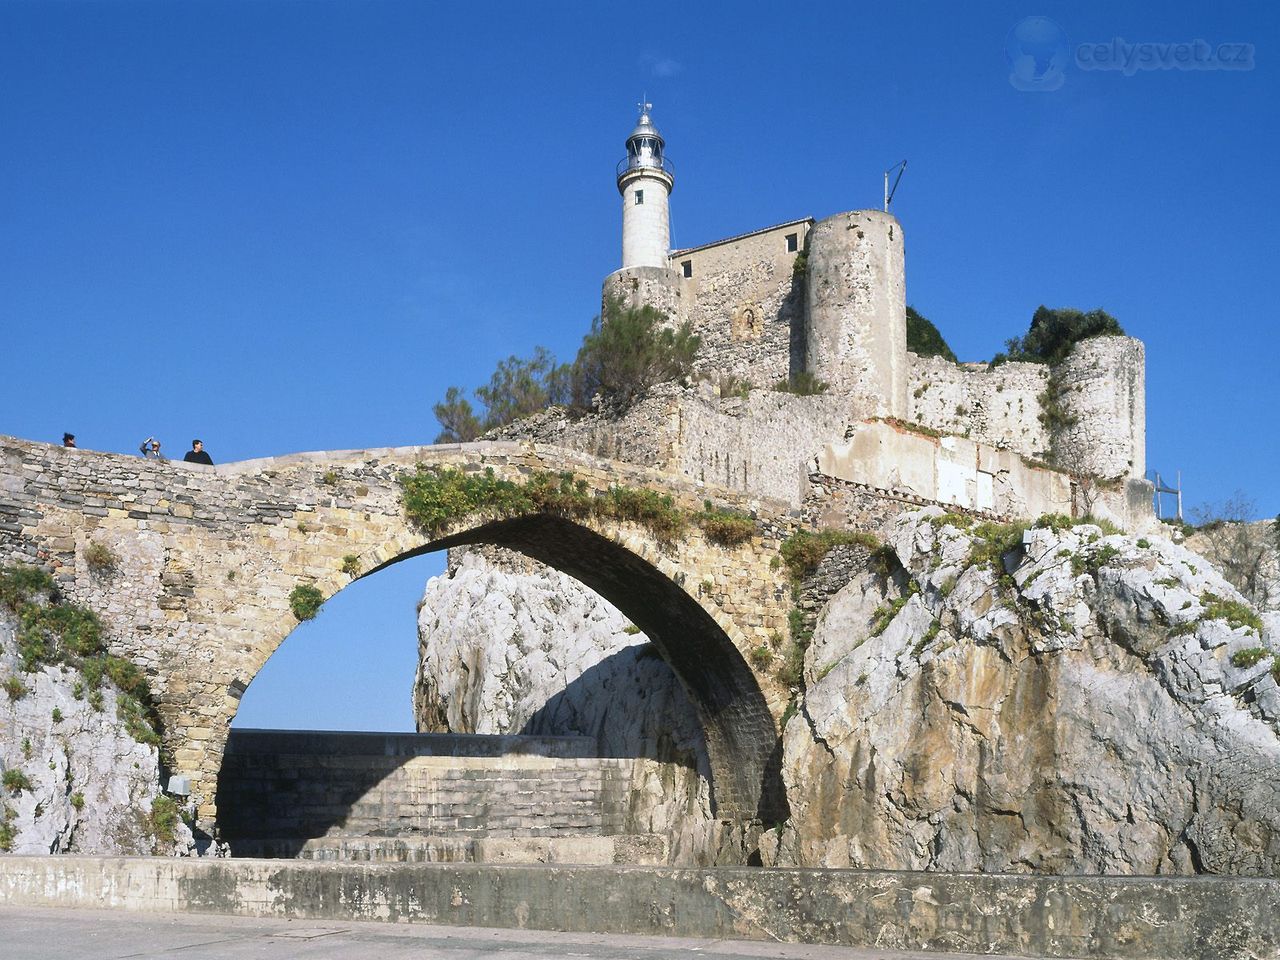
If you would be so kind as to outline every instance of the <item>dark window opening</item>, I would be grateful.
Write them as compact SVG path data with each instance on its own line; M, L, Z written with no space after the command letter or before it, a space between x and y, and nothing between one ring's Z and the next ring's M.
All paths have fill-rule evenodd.
M642 205L644 202L644 190L636 190L634 195L635 199L635 205Z
M686 260L681 263L683 275L686 278L692 278L692 260Z
M788 252L796 252L798 249L798 234L793 233L786 235L786 248Z

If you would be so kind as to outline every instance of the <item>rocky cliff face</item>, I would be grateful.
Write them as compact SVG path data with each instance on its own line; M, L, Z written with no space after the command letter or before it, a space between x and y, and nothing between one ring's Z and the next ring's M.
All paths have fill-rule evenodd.
M1280 867L1280 666L1280 614L1257 614L1201 557L1166 540L1106 536L1097 528L1008 530L964 529L935 508L902 516L891 529L894 577L859 568L821 610L806 661L806 686L785 726L783 767L793 815L777 832L768 832L763 852L767 863L875 868L1137 874L1274 874ZM1013 548L1001 557L1000 538Z
M619 611L577 581L517 554L487 547L450 551L448 573L429 582L419 609L420 661L413 693L419 731L504 734L576 735L596 738L603 757L636 758L629 828L632 832L669 834L673 859L697 863L714 856L707 846L715 843L710 811L709 769L697 714L670 668Z
M181 822L173 823L177 839L158 839L152 812L156 799L161 796L157 748L134 740L117 714L117 693L108 681L99 688L100 701L86 693L88 686L78 672L58 664L23 673L16 651L14 617L0 607L0 677L7 681L7 692L0 695L0 767L5 772L0 811L0 845L15 854L71 853L117 855L190 852L191 834Z

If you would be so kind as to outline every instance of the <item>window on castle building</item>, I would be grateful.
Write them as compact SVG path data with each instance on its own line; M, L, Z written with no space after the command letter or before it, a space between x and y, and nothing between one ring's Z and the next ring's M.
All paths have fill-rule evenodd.
M796 252L798 249L798 234L793 233L786 235L786 248L788 252Z
M681 264L683 275L686 278L691 278L693 273L692 267L693 267L691 260L684 260Z
M644 202L644 190L636 190L634 195L635 197L635 205L642 205Z

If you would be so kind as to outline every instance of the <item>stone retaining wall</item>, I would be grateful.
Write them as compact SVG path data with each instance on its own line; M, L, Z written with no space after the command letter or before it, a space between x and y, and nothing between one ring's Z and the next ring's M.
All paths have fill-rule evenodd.
M748 939L845 945L865 948L991 953L1044 958L1110 958L1114 960L1256 960L1280 957L1280 880L1238 878L1131 878L744 868L581 867L445 864L400 865L264 861L169 860L148 858L0 857L0 903L16 906L83 907L340 920L374 920L586 932Z

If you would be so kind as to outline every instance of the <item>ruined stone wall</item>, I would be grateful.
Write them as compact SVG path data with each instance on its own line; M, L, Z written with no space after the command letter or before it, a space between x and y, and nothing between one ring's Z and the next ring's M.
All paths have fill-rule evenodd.
M746 398L721 399L691 395L678 406L679 439L674 467L695 480L797 503L804 496L805 478L816 457L827 444L844 436L849 425L857 420L861 412L852 397L831 394L803 397L765 389L752 391Z
M918 502L952 506L997 517L1031 519L1047 514L1102 517L1131 532L1155 532L1159 527L1150 506L1150 485L1145 481L1099 484L1024 459L1020 454L956 436L929 436L897 423L876 420L853 424L845 441L826 445L816 461L820 473L838 480Z
M1038 417L1041 407L1039 398L1048 384L1049 368L1041 364L1017 362L1007 363L989 369L986 363L957 364L940 357L921 357L909 352L910 390L907 420L941 432L963 437L1038 459L1047 459L1050 439Z
M961 436L1037 459L1052 461L1073 472L1107 478L1143 477L1145 470L1145 352L1141 341L1126 337L1098 337L1080 342L1057 367L1012 361L992 368L980 363L956 365L938 357L924 358L909 353L911 388L907 419L944 433ZM1055 425L1051 434L1042 419L1044 397L1052 395L1061 408L1065 422Z
M502 427L487 436L492 439L545 443L580 451L592 456L649 466L664 470L674 470L679 456L679 407L687 391L675 384L664 384L655 388L620 415L606 409L572 417L565 409L556 407Z
M682 284L685 315L703 341L697 369L713 377L731 375L759 386L769 386L788 377L796 367L793 361L793 335L803 328L803 284L796 285L793 270L798 253L803 250L811 221L803 220L772 227L741 237L673 253L670 265ZM788 236L794 237L796 251L788 250ZM690 277L684 277L685 264L689 264Z
M1071 466L1072 470L1107 478L1142 477L1145 473L1145 348L1141 341L1128 337L1095 337L1078 344L1054 372L1055 391L1071 422L1053 436L1053 450L1058 463Z
M687 318L687 304L678 272L669 268L640 266L621 269L609 275L604 281L602 293L602 302L612 298L620 300L625 306L638 307L648 305L664 314L677 326Z

